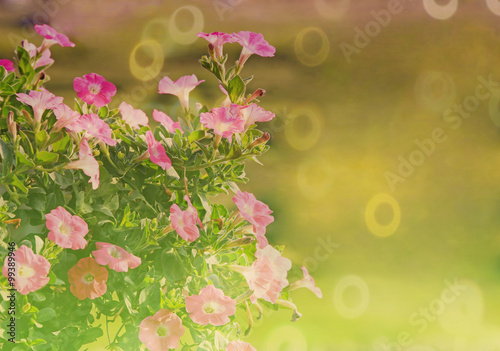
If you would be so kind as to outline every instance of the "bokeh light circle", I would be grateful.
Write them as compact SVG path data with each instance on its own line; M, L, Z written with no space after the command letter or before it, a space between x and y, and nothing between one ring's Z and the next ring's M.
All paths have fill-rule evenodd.
M307 341L304 335L301 330L295 327L286 325L277 328L270 334L266 343L265 350L270 351L282 350L286 349L288 351L308 351Z
M321 134L323 123L321 114L315 108L301 107L292 111L290 115L286 116L285 136L290 146L295 149L303 151L312 148L318 140ZM305 131L303 127L299 126L300 121L299 120L304 118L304 116L310 130Z
M157 17L147 22L144 27L142 33L142 40L146 40L151 39L155 40L162 46L164 54L167 54L173 51L173 46L169 38L166 34L169 30L169 20L164 17Z
M304 160L299 164L296 177L299 190L301 191L302 195L312 200L322 198L328 195L333 185L333 178L334 168L331 162L326 157L316 157L312 158L308 158Z
M137 79L143 81L147 81L152 79L156 77L160 72L163 67L164 61L164 54L162 46L155 40L149 39L140 42L135 46L130 55L129 60L129 64L130 70L133 76ZM139 50L143 49L148 49L152 53L151 62L148 66L141 66L137 61L137 55Z
M500 91L496 90L492 93L492 95L489 102L489 116L491 120L495 125L496 126L500 128Z
M204 25L204 17L202 11L198 7L191 5L187 5L179 8L171 15L169 25L169 32L173 40L180 44L187 45L191 44L198 38L197 35L198 33L203 31ZM190 29L186 31L180 30L177 26L177 16L183 11L190 12L193 17L193 23Z
M445 110L450 107L455 100L456 94L456 89L452 78L447 73L436 71L429 71L421 74L418 78L415 85L415 95L418 103L424 107L434 112L441 113Z
M459 335L463 336L473 334L481 328L484 312L484 305L482 292L479 286L474 281L462 279L463 280L451 280L445 284L453 287L448 289L454 294L455 299L446 305L444 312L438 316L439 322L442 328L447 332L454 335Z
M437 4L435 0L423 0L424 8L429 15L434 18L440 20L445 20L453 16L456 11L457 11L458 7L458 0L449 0L448 4L443 5Z
M344 17L348 10L350 6L351 0L314 0L314 4L317 11L320 16L327 19L335 20L339 20Z
M401 217L401 211L398 202L391 196L385 193L381 193L376 195L369 200L366 206L365 211L365 221L368 228L375 236L382 237L387 237L393 234L398 228L400 223ZM387 204L391 207L392 211L392 217L391 221L387 224L380 224L376 217L376 212L378 207L383 204Z
M298 59L301 63L307 66L315 66L319 65L325 61L329 53L330 48L328 38L322 29L315 27L309 27L301 30L297 36L295 42L295 52ZM310 34L319 36L321 43L321 47L317 52L313 53L306 52L304 48L304 38L306 35L310 36Z
M360 317L366 310L369 304L370 298L370 293L369 288L365 281L358 276L350 275L342 278L336 286L334 292L334 296L333 298L335 307L341 316L348 319L354 319ZM358 290L360 297L359 303L355 306L346 306L344 292L349 288Z
M486 2L487 6L492 13L498 16L500 16L500 1L498 0L486 0Z

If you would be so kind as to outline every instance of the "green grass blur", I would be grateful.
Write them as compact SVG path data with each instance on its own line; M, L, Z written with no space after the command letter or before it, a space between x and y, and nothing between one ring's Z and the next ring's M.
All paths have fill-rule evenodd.
M73 99L72 81L74 77L95 71L117 85L116 106L122 98L150 114L157 107L174 116L177 102L174 97L156 94L157 83L164 74L173 78L192 73L207 81L192 94L192 99L208 104L223 99L214 80L196 62L206 49L206 41L187 37L188 44L179 42L172 31L172 25L182 34L198 26L204 32L250 30L262 33L277 50L276 58L252 57L243 72L255 78L249 87L267 89L260 105L276 113L277 119L261 127L271 133L271 150L261 160L265 165L248 164L249 184L244 187L273 208L276 221L268 227L269 242L287 246L283 254L299 265L306 265L325 295L320 301L308 290L294 291L292 295L303 316L298 322L290 323L291 311L281 309L258 322L247 340L260 351L465 350L469 351L500 350L500 190L500 93L494 93L473 107L467 118L449 117L446 111L456 104L473 103L480 76L500 83L500 26L497 18L482 1L460 1L458 11L448 20L433 19L424 9L421 1L408 2L370 42L346 61L340 43L354 45L355 27L362 29L374 18L369 12L387 9L387 1L351 2L345 15L338 18L315 7L315 1L244 1L220 15L215 8L220 1L146 1L86 2L64 1L50 22L74 39L77 48L53 48L54 67L49 71L52 81L46 85L52 92L65 97L67 103ZM368 202L377 194L389 194L398 204L401 220L393 235L377 237L368 228L364 215ZM160 75L144 83L131 74L129 59L135 46L149 37L161 42L165 60ZM36 7L6 6L0 16L0 58L10 58L14 48L8 39L24 37L22 19L37 12ZM396 214L391 206L382 203L372 215L381 226L389 225ZM411 155L416 164L391 188L387 180L387 171L397 175ZM369 291L364 293L352 285L339 292L339 283L349 276L361 277ZM465 287L451 303L442 300L449 281ZM434 140L425 155L416 144L432 138L435 129L441 130L440 144ZM134 57L144 67L152 62L151 52L142 46ZM183 10L178 12L174 21L171 15L182 6L196 6L204 21ZM337 245L329 251L317 248L329 240ZM239 51L235 44L227 50L235 60ZM299 270L292 270L290 280L300 278ZM421 309L437 311L425 318ZM395 345L399 338L406 340L404 348ZM103 350L104 341L90 350ZM41 40L33 36L30 40L38 44ZM342 306L335 301L336 291Z

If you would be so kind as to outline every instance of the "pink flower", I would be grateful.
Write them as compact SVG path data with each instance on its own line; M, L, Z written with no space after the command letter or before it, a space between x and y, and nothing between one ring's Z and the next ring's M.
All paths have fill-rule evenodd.
M143 111L139 109L135 109L130 105L125 102L123 102L119 105L119 109L123 120L133 128L139 129L141 125L147 125L149 121L148 117Z
M45 215L46 221L46 226L49 231L48 235L48 239L53 241L58 245L64 248L70 248L74 250L78 249L82 249L87 245L87 241L84 238L89 231L87 223L83 219L76 215L71 215L67 210L60 206Z
M288 280L286 279L287 273L291 268L292 264L290 260L281 256L281 253L270 245L262 249L258 249L255 255L257 258L250 267L243 267L237 266L234 268L244 275L250 289L254 291L250 299L254 303L260 298L275 304L283 288L288 285Z
M173 204L170 209L171 217L170 215L171 224L174 229L184 240L194 242L199 236L199 230L196 224L198 224L203 230L203 226L200 219L199 219L197 210L192 204L188 196L183 197L188 203L188 207L186 210L182 211L177 204Z
M95 73L85 74L83 77L75 77L73 84L74 89L77 93L77 96L85 102L90 105L94 104L98 108L102 107L110 103L111 99L116 93L117 90L115 85L105 80L105 78Z
M46 66L50 65L54 63L54 61L51 57L51 53L49 49L47 49L43 51L41 55L37 60L34 67L36 69L40 67ZM37 48L34 44L30 43L26 40L22 40L22 46L29 54L31 58L37 57L36 56L39 51L40 53L41 48Z
M181 130L180 122L174 122L168 115L163 112L154 109L153 114L153 119L163 125L169 133L175 133L176 130L180 130L182 134L183 132L182 128Z
M159 89L158 93L163 94L168 94L175 95L179 98L180 102L184 109L189 109L189 94L193 89L205 80L198 81L197 77L194 74L189 76L183 76L178 79L174 82L170 78L166 76L161 79L159 83Z
M86 299L84 298L94 299L101 296L106 293L107 289L106 282L108 278L108 272L106 268L98 265L95 259L91 257L86 257L79 260L77 264L68 270L68 280L70 284L70 290L74 296L81 300Z
M57 120L53 127L56 132L64 127L68 130L73 131L80 131L75 129L80 129L77 122L80 117L79 113L73 110L68 106L64 104L60 104L60 105L53 109L53 111L57 119Z
M275 114L271 112L265 110L261 107L254 103L252 103L245 108L241 109L241 113L245 121L244 131L248 130L248 128L257 122L266 122L272 120L275 116Z
M169 169L172 165L170 158L166 154L164 146L160 142L156 141L152 132L147 130L146 134L146 138L151 161L156 164L160 166L163 170Z
M0 59L0 66L3 66L6 70L7 72L11 72L15 71L15 70L13 62L7 59Z
M213 129L215 134L219 135L226 138L230 141L232 140L232 135L235 133L239 133L243 131L244 126L245 122L243 118L236 114L231 113L230 109L226 107L222 107L218 108L213 108L211 112L201 113L200 116L200 121L206 128Z
M236 301L225 295L223 291L214 287L213 285L209 285L201 290L199 295L193 295L185 298L186 311L190 314L190 318L196 323L203 325L211 324L215 326L221 326L226 324L230 321L229 316L235 315L236 307Z
M85 131L86 137L94 137L98 139L108 145L112 146L116 145L117 141L112 138L112 131L108 124L104 121L100 119L98 115L93 113L83 115L79 118L74 129L75 132Z
M92 151L89 145L87 139L83 138L80 144L79 155L79 160L68 163L64 168L71 169L81 169L86 175L90 177L89 183L91 183L94 190L98 188L99 184L99 164L93 156Z
M231 341L226 347L226 351L257 351L253 346L248 343L243 341L238 340L236 341Z
M37 33L45 38L44 42L42 45L43 48L48 48L54 44L58 44L63 47L73 47L76 45L71 42L67 36L58 32L53 28L48 25L44 24L42 25L35 25L35 29Z
M311 275L307 271L306 267L301 267L304 276L305 277L295 282L290 285L290 290L293 290L299 288L304 287L312 291L318 298L322 298L322 292L320 288L315 286L315 282Z
M185 330L179 317L172 312L166 309L162 309L153 316L146 317L140 324L139 337L140 341L151 351L164 351L168 349L176 349L179 345L179 341Z
M209 34L201 32L196 36L206 39L209 43L213 45L216 57L218 59L222 58L223 54L223 45L226 43L235 43L236 39L233 34L229 34L220 32L214 32Z
M263 57L273 57L276 51L276 49L267 42L264 38L262 34L248 31L241 31L234 35L236 40L243 48L241 52L238 64L239 67L242 67L246 61L252 54L256 54Z
M57 107L64 102L62 97L57 97L53 94L45 90L41 91L31 90L29 94L19 93L16 94L17 100L26 104L33 108L34 115L34 119L35 123L39 123L41 121L43 113L48 109L52 109Z
M12 256L6 256L2 270L3 276L7 278L9 283L20 293L24 295L37 290L46 285L51 280L47 276L50 269L50 264L48 260L42 256L34 253L32 249L24 245L23 245L14 251ZM9 277L9 272L14 275ZM10 280L13 276L14 280Z
M259 248L262 249L268 245L268 241L265 235L267 225L273 222L274 218L271 214L272 212L266 204L257 200L253 194L239 191L233 198L233 201L238 208L239 212L242 217L253 225Z
M122 248L118 246L109 243L101 242L96 243L97 250L93 251L92 254L95 258L96 262L102 265L108 265L110 269L112 269L118 272L127 272L129 268L133 269L137 267L141 264L141 259L138 257L131 254Z

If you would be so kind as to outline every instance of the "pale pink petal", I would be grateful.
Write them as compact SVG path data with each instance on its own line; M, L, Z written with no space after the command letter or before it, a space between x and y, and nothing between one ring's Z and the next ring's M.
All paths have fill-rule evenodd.
M156 164L160 166L163 170L169 169L172 165L170 158L167 155L164 146L160 142L156 141L152 132L147 130L146 134L146 138L151 161Z

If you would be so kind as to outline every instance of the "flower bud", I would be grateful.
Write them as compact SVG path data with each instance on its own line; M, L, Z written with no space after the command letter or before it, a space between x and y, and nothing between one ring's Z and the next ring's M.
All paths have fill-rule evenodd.
M225 248L230 248L243 246L247 245L251 243L256 240L252 237L244 237L237 239L230 242L226 245L225 244Z
M270 138L270 134L266 132L264 132L261 137L260 137L253 142L252 143L248 148L250 149L255 147L256 146L268 142Z
M27 122L32 126L33 126L33 120L30 115L28 111L23 109L22 112L23 115Z
M249 97L247 99L245 102L245 105L252 101L253 100L259 97L261 97L267 92L263 89L259 88Z
M119 151L118 154L118 158L119 160L123 160L125 155L124 154L123 152Z
M10 133L12 136L14 143L17 137L17 124L14 120L14 115L13 111L9 111L7 118L7 123L8 129Z

